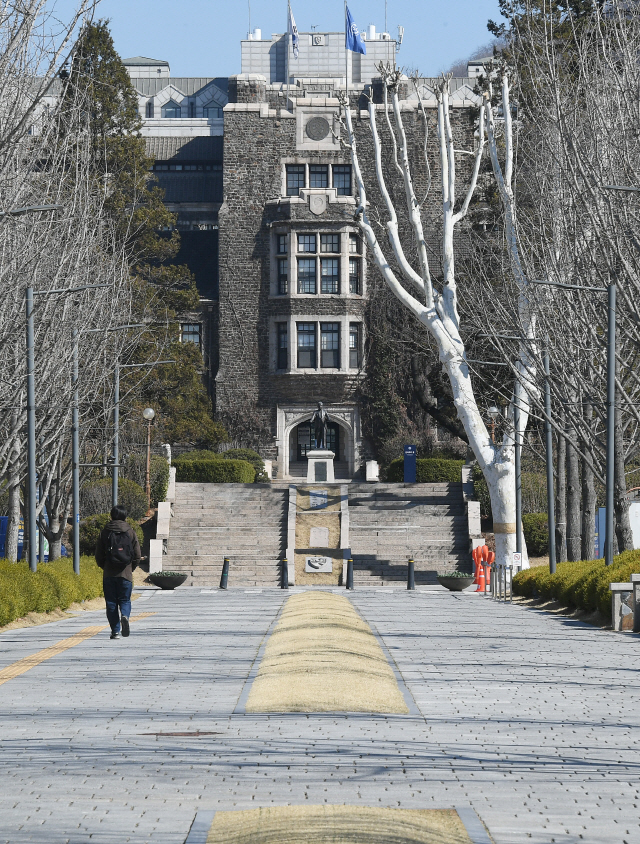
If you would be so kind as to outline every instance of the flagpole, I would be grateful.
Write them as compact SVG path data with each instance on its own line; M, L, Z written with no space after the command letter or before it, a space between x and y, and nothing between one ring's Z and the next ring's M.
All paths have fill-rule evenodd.
M345 77L346 93L347 107L349 107L349 97L348 74L348 61L347 38L347 0L345 0L344 5L345 34Z
M286 45L287 54L286 55L286 110L289 111L289 97L290 93L289 86L289 64L290 42L290 32L289 34L291 15L290 0L288 0L288 4Z

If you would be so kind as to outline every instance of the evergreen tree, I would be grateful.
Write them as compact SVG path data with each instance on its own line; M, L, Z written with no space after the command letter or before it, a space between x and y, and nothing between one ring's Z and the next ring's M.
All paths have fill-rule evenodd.
M157 429L160 437L168 442L183 441L212 445L226 439L225 430L213 420L211 402L201 377L203 358L196 345L179 343L178 313L198 308L199 299L194 277L186 266L176 266L171 263L178 253L181 238L175 228L177 216L163 205L163 191L155 184L151 170L153 162L146 153L136 92L117 52L106 19L85 26L74 50L66 96L72 98L75 88L83 89L91 108L92 145L95 164L95 177L106 196L106 206L119 242L124 245L130 263L133 295L132 314L123 315L123 319L146 322L149 327L140 337L131 362L141 363L160 358L176 362L160 368L148 377L130 376L139 385L130 391L129 408L135 419L140 408L150 404L158 414Z

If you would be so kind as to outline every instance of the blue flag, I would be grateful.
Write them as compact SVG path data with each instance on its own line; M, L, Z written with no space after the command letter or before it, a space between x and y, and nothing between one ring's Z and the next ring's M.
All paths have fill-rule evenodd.
M299 54L299 35L293 14L290 5L289 10L288 31L291 38L293 50L294 58L297 59Z
M354 21L347 6L346 8L346 49L348 50L366 55L366 46L357 26Z

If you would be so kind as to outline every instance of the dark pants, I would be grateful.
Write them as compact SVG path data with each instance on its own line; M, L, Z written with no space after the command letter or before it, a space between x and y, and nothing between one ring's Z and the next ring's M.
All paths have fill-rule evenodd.
M119 633L121 628L120 619L120 614L125 617L129 618L131 611L131 595L133 586L132 582L122 577L105 576L103 579L103 587L106 604L106 610L107 618L113 633Z

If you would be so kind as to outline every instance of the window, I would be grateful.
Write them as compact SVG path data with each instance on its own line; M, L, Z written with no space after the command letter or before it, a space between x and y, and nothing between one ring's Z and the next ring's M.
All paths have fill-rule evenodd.
M361 336L360 325L358 324L351 323L349 327L349 367L353 369L359 369L361 365Z
M153 166L153 171L191 171L222 172L222 164L199 162L187 162L177 163L156 161Z
M298 359L297 363L298 368L316 368L316 323L297 323Z
M162 108L162 116L165 118L170 118L172 119L181 117L181 108L178 104L171 100Z
M321 258L321 293L326 294L339 294L339 258Z
M327 253L340 253L340 234L320 234L320 251Z
M277 369L287 369L288 365L288 327L286 323L277 323Z
M296 196L299 194L299 190L305 187L305 165L286 165L286 180L287 196Z
M352 192L351 179L351 165L333 165L333 187L336 188L337 195L342 196L351 196Z
M150 119L154 118L154 105L153 101L149 101L146 105L146 119Z
M321 337L321 368L339 368L339 323L320 323Z
M349 258L349 292L352 294L361 294L361 261L357 258Z
M360 254L360 239L358 235L354 233L350 233L349 238L349 252L353 254Z
M287 235L285 234L278 234L276 242L277 254L287 254L288 250Z
M316 294L317 290L316 277L316 259L315 258L298 258L298 293L305 294Z
M298 236L298 251L306 253L316 253L316 234L302 234Z
M278 259L278 295L284 295L288 294L288 258Z
M203 116L208 119L217 118L223 118L223 108L217 104L212 102L203 107Z
M180 341L183 343L193 343L200 347L201 343L201 325L199 324L183 323L180 327Z
M328 165L309 165L309 188L328 188L329 182Z

